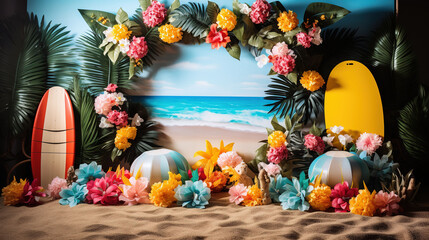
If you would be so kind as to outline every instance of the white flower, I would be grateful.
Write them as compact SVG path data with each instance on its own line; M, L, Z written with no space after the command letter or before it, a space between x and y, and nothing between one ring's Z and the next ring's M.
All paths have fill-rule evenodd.
M312 37L311 43L315 44L316 45L320 45L323 41L320 35L321 31L321 28L319 27L315 27L317 28L311 28L308 33L308 35Z
M103 32L105 36L107 41L110 42L114 43L115 45L117 42L115 38L114 40L114 37L112 33L112 29L113 28L109 27L104 31Z
M133 118L132 121L131 126L140 126L143 121L144 123L144 119L143 119L136 113Z
M336 136L331 136L329 133L328 135L323 137L322 140L328 144L328 145L333 146L332 142L335 137Z
M347 134L343 134L345 135L339 135L338 137L339 141L343 146L347 146L347 144L353 142L353 138L349 135Z
M242 3L238 4L238 5L240 9L240 13L247 15L249 15L251 11L251 9L248 5L244 3Z
M101 121L99 125L100 128L110 128L115 126L111 124L107 119L108 118L103 117L102 116Z
M269 61L269 58L265 55L263 54L257 57L255 57L255 59L257 62L257 64L259 68L263 68Z
M120 42L119 43L120 51L125 54L128 52L130 44L130 41L127 39L122 39L118 41Z
M121 105L127 100L124 96L123 93L119 93L115 92L116 93L112 93L115 98L115 100L117 104L117 105Z
M340 132L344 130L344 127L340 126L334 126L330 128L331 132L336 134L340 134Z

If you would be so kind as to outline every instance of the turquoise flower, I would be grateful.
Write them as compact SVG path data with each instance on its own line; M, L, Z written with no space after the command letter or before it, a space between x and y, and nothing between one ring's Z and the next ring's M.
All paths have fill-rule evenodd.
M359 156L367 165L370 171L370 175L372 183L371 185L375 185L373 186L378 189L380 184L379 183L381 182L386 183L390 183L392 175L392 173L397 167L399 165L390 161L388 155L384 155L380 158L378 154L376 153L375 152L372 160L370 155L369 157L366 151L362 151L359 155Z
M86 194L88 193L87 186L85 185L80 185L77 183L73 182L71 187L67 189L62 189L60 193L58 194L63 198L58 201L62 205L68 205L71 207L73 207L80 203L84 202Z
M313 185L309 185L310 180L305 178L305 173L301 172L299 179L293 177L291 181L287 179L285 188L287 189L280 195L279 200L284 210L288 209L304 211L308 210L310 206L306 200L306 196L310 194L313 189Z
M275 177L277 178L270 178L269 190L270 196L273 202L280 202L279 197L282 193L286 191L286 183L291 181L286 177L282 177L280 174Z
M211 198L210 191L206 184L201 180L194 182L188 180L185 183L185 185L179 186L175 189L175 197L178 201L178 204L188 208L205 208L205 205L209 204L208 200Z
M94 161L89 164L89 165L85 163L84 164L80 164L79 169L76 170L76 174L78 178L77 183L83 185L87 183L88 181L103 177L105 174L102 169L101 165L96 165L98 164Z

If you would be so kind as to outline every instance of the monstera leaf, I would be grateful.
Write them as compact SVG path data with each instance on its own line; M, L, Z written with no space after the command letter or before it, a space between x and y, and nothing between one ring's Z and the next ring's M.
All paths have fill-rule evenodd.
M316 20L318 20L318 25L322 28L326 27L340 20L348 14L351 12L348 10L336 5L325 3L320 2L316 2L308 5L305 11L304 16L304 20L310 20L307 22L312 23Z
M195 3L192 2L187 4L182 5L171 12L169 16L169 20L173 26L182 28L182 30L192 34L194 37L198 37L202 38L206 37L209 31L209 26L211 25L212 21L206 11L206 9L203 4Z
M94 10L78 9L80 10L78 10L85 21L91 29L94 29L100 32L103 32L107 27L111 27L116 24L115 16L116 15L111 13L102 11ZM100 18L106 20L104 24L102 24L102 21L99 21Z

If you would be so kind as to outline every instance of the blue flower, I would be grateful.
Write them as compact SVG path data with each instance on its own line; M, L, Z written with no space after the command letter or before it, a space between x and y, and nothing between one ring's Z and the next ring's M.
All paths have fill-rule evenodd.
M371 156L368 156L366 151L362 151L359 156L367 165L370 171L370 175L371 179L376 186L378 186L379 182L388 183L391 181L392 172L395 170L398 164L394 163L393 162L389 160L389 156L388 155L384 155L380 158L378 154L374 153L373 159L371 159Z
M292 184L292 182L286 177L282 177L280 174L275 177L277 178L270 178L271 180L269 186L269 190L270 196L273 202L280 202L279 197L282 193L286 191L286 184L288 183Z
M188 180L185 183L185 185L179 186L175 189L175 197L178 201L178 204L188 208L205 208L205 205L209 204L208 200L211 198L210 191L206 184L201 180L194 182Z
M68 205L71 207L73 207L80 203L84 202L86 194L88 193L87 186L85 185L80 185L74 182L71 187L71 188L66 189L62 189L60 193L59 193L62 198L58 202L62 205Z
M84 164L80 164L79 169L76 170L76 174L78 178L77 183L82 185L87 183L88 181L103 177L105 174L102 169L102 165L96 165L98 164L94 161L89 164L89 165L85 163Z
M279 200L284 210L289 209L304 211L308 210L310 206L306 200L306 196L310 194L313 189L313 186L309 185L310 180L305 178L305 173L301 172L299 179L293 177L291 182L290 180L286 183L285 188L286 190L280 195Z

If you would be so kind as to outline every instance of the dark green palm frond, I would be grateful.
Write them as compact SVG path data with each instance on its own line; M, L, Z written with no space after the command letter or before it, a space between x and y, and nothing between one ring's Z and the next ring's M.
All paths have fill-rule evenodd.
M104 88L111 83L117 84L121 88L130 88L133 80L129 78L128 69L129 71L129 58L126 57L113 64L108 57L103 54L103 50L98 47L100 45L105 37L102 33L91 30L80 37L77 42L78 43L79 55L81 63L81 71L82 85L88 88L92 95L96 95L104 91Z
M48 87L57 86L61 86L67 89L70 88L73 80L73 73L77 72L77 65L75 61L75 56L71 48L72 44L73 36L69 35L70 31L66 31L66 27L63 27L59 24L51 25L52 21L45 25L44 17L43 16L39 26L42 46L47 58L48 69L46 83Z
M303 120L305 124L310 120L315 120L319 114L323 112L324 106L324 93L320 90L312 92L301 87L298 91L296 91L294 95L294 99L296 106L296 114L303 114Z
M386 21L375 33L374 42L373 51L370 55L370 60L375 70L375 77L380 88L385 108L395 110L399 110L417 94L418 88L418 81L416 75L417 72L416 67L417 66L415 56L410 42L408 39L404 28L395 23L393 16L389 21Z
M293 96L298 89L298 85L289 80L286 76L278 75L278 78L272 78L273 83L268 85L269 90L266 90L265 92L267 96L264 98L267 100L273 101L272 103L265 105L272 107L269 113L274 113L282 118L283 118L287 115L292 115L295 110L295 101Z
M195 37L203 38L206 37L209 31L209 28L212 22L206 11L205 5L198 3L194 3L192 2L187 4L182 5L171 12L169 16L169 20L173 26L177 27L181 27L183 31L190 33Z
M46 57L40 44L40 37L37 20L33 17L27 19L14 20L2 22L0 50L0 112L4 117L1 123L2 133L10 132L15 136L22 133L31 127L36 110L41 99L45 91L45 80L47 76L47 66Z

